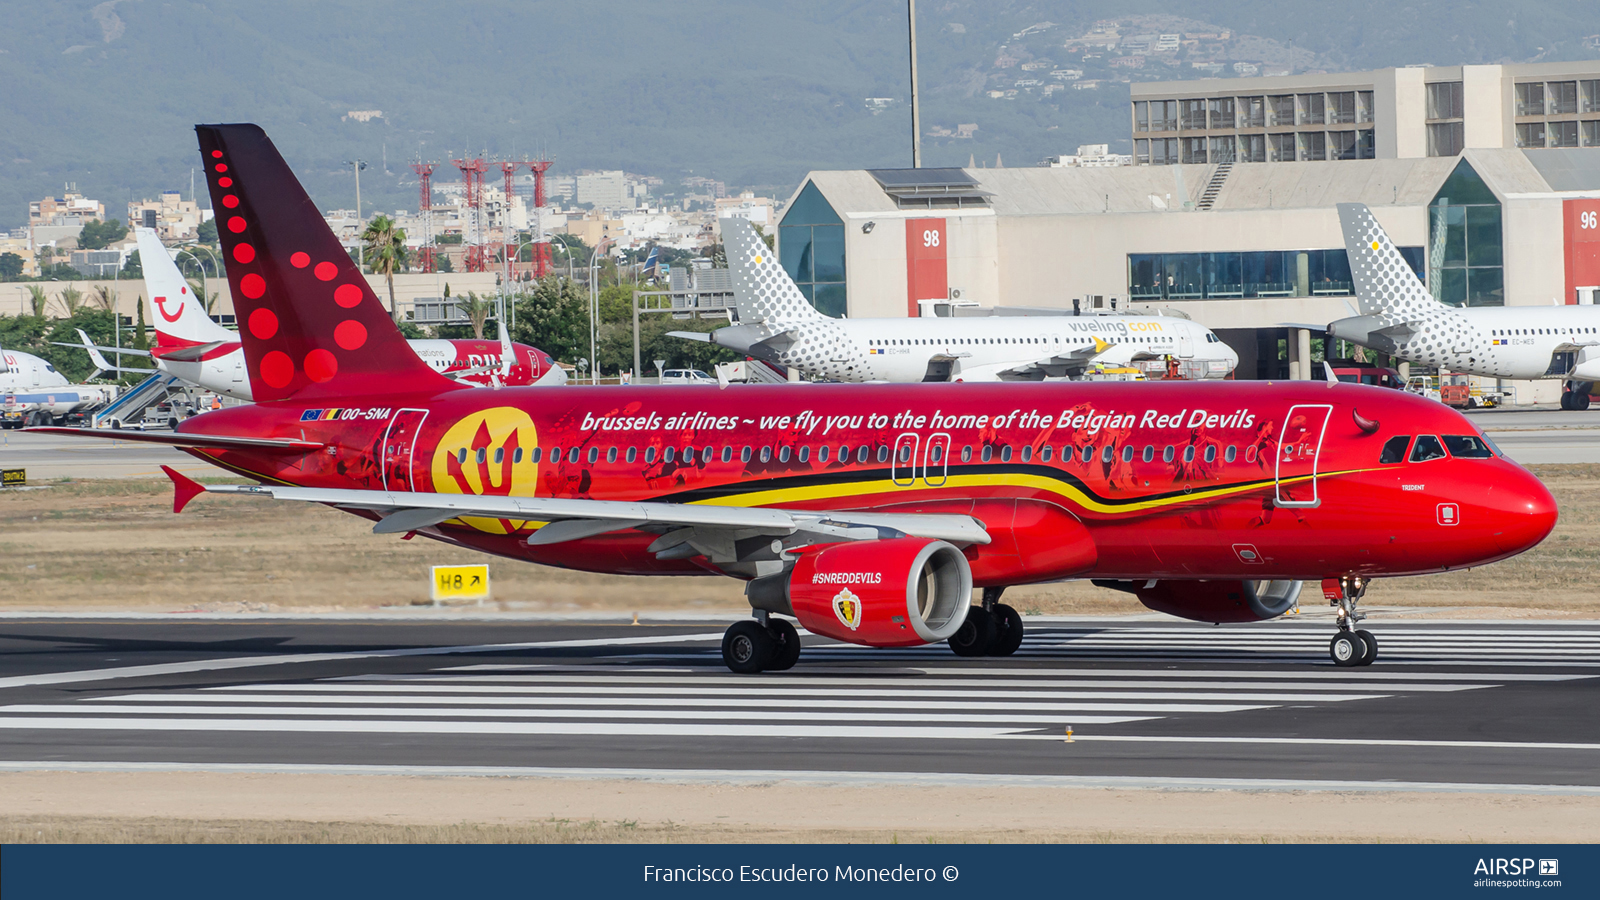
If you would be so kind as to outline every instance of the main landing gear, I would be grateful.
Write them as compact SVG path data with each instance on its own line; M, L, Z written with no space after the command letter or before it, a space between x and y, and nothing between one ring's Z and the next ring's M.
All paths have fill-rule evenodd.
M721 646L724 662L733 673L754 674L764 671L782 671L792 668L800 658L801 644L797 629L787 620L769 616L767 612L757 610L756 619L737 622L726 630Z
M1566 384L1560 398L1560 408L1569 411L1580 411L1589 408L1594 383L1573 381Z
M1345 576L1337 579L1329 579L1324 587L1333 587L1329 582L1338 583L1337 591L1327 590L1330 605L1338 607L1336 622L1338 630L1330 642L1329 653L1334 665L1342 667L1369 666L1378 656L1378 644L1375 637L1370 631L1354 628L1355 624L1365 618L1356 608L1368 585L1368 580L1357 576Z
M1024 626L1020 615L1014 608L998 602L1005 588L1001 586L983 588L982 605L969 609L965 622L947 641L953 652L962 657L1011 656L1020 646L1024 633Z

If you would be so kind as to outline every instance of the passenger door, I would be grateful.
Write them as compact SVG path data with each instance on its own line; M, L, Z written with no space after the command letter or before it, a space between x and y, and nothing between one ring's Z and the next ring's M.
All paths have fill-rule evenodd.
M911 486L915 481L918 456L919 437L913 433L903 433L897 438L891 462L893 482L898 486Z
M414 409L402 409L397 411L391 419L383 440L383 453L382 468L384 488L391 491L414 491L413 472L413 459L416 440L428 410Z
M948 458L950 446L950 436L947 432L931 435L926 446L922 475L924 483L930 486L942 486L947 479Z
M1316 482L1318 458L1325 428L1332 409L1331 405L1302 404L1290 407L1281 431L1275 470L1275 505L1279 507L1302 508L1313 508L1320 505Z

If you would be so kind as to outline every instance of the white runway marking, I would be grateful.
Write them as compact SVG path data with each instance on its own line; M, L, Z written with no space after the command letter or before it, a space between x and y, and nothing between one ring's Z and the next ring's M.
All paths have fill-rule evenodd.
M721 632L713 634L661 635L620 638L452 646L327 653L270 655L189 661L177 663L58 672L0 678L0 688L49 685L259 667L348 660L482 653L512 652L520 650L600 647L721 640Z

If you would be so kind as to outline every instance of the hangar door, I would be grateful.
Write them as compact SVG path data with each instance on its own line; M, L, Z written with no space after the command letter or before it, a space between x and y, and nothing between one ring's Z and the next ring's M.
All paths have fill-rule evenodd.
M908 281L908 316L917 317L920 313L919 300L949 300L946 240L946 221L942 218L907 219L906 226Z

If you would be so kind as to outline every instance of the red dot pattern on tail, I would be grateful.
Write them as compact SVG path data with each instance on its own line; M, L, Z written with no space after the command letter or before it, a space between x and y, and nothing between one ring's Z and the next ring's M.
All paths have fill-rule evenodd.
M269 309L263 307L257 309L251 313L248 319L248 326L251 334L255 337L262 340L271 339L278 331L278 320L276 314Z
M307 354L304 363L305 372L311 380L321 383L331 380L337 372L338 366L337 358L329 350L319 348L311 351Z
M310 262L310 258L308 254L302 251L299 251L292 254L290 258L291 265L296 268L304 268L308 266Z
M254 248L251 244L245 243L241 243L234 248L233 254L235 261L244 264L250 263L255 259L256 253Z
M367 330L360 322L353 320L346 320L336 326L334 334L336 343L343 349L352 351L358 349L367 341Z
M287 386L293 378L294 370L294 364L287 354L282 351L274 350L264 355L260 364L260 376L265 383L276 388L281 388Z
M315 276L320 280L325 281L330 281L336 277L338 273L338 268L334 263L325 261L316 265L313 271Z
M334 298L338 305L345 308L352 308L358 305L363 297L360 288L352 284L342 284L334 290Z

